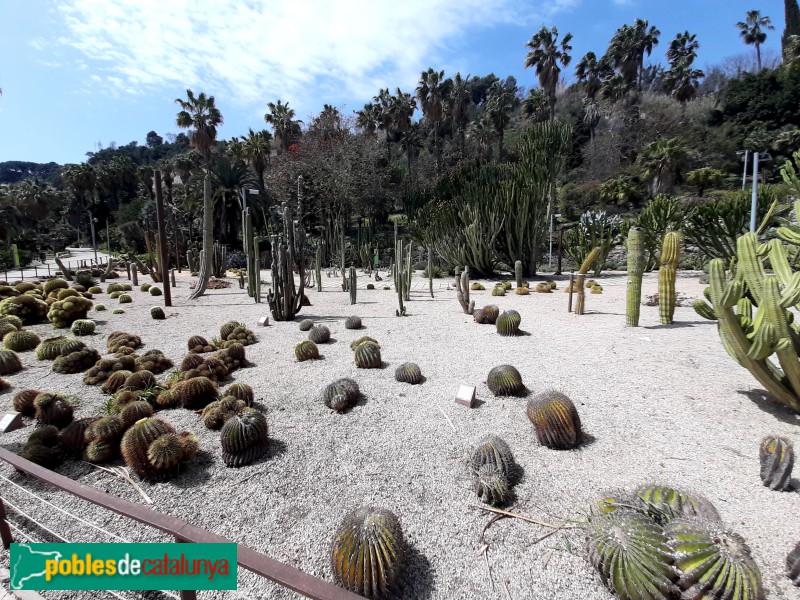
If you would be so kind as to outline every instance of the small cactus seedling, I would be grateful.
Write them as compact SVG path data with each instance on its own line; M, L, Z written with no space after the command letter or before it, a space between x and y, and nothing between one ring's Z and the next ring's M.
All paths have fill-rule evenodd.
M408 362L400 365L395 372L395 377L396 381L414 385L422 383L423 377L419 366L414 363Z
M295 356L298 362L301 362L313 359L319 359L320 357L319 351L317 346L314 342L307 340L303 340L297 344L294 350Z
M787 576L790 578L794 585L800 587L800 542L798 542L794 549L789 553L786 559L786 564Z
M65 395L44 392L37 395L34 401L35 415L37 422L46 425L53 425L61 430L73 421L74 408Z
M3 344L6 349L18 352L30 351L36 348L39 344L41 340L34 332L26 330L19 330L7 333L3 338Z
M494 305L488 305L482 309L485 314L486 320L484 321L488 324L495 324L500 314L499 306Z
M472 452L470 459L470 468L472 473L474 487L479 498L487 504L498 506L508 503L511 497L510 489L517 475L517 467L512 453L506 442L497 436L489 435L479 441L478 445Z
M305 332L305 331L309 331L314 325L313 321L309 319L305 319L300 322L298 326L299 330Z
M155 320L162 320L166 319L165 313L162 307L156 306L155 307L151 307L150 312L151 318ZM152 289L157 289L156 287Z
M519 326L521 322L521 317L517 311L510 310L505 312L497 318L496 325L497 332L502 336L515 336L519 334Z
M341 412L346 410L354 405L358 400L360 396L359 388L357 384L354 380L347 378L343 378L333 382L325 387L322 394L325 405L333 410Z
M354 356L355 365L359 368L379 368L382 364L382 360L379 346L375 343L371 342L365 342L355 347Z
M322 325L312 327L308 334L308 339L316 344L327 343L330 338L330 331L327 327Z
M223 460L228 467L240 467L252 463L264 454L269 443L268 434L268 425L265 416L260 412L251 408L244 408L241 413L231 418L223 425L220 437Z
M11 350L0 350L0 375L8 375L16 373L23 369L19 358L15 352Z
M599 574L604 584L624 600L670 600L677 597L676 574L672 566L672 553L660 526L644 514L630 510L622 510L603 515L592 516L588 523L586 540L589 560ZM693 596L699 598L706 596Z
M539 442L544 446L554 449L571 449L577 447L582 439L582 433L581 422L575 405L566 395L553 391L547 391L538 394L529 400L527 407L527 416L534 425Z
M347 514L338 529L332 545L331 556L331 565L337 584L350 591L370 599L385 598L395 583L404 564L406 548L399 519L391 511L369 507L361 507Z
M345 321L344 325L346 329L353 330L361 329L362 325L362 321L360 317L354 315L349 317Z
M487 384L490 390L497 396L520 396L525 390L520 373L516 368L510 365L501 365L491 369L487 378Z
M683 598L725 598L729 600L765 600L759 568L751 556L750 550L742 537L731 531L719 522L695 518L676 518L666 523L664 531L674 558L674 567L680 575L678 585L684 591Z
M781 437L766 436L761 442L759 454L761 467L760 472L763 484L772 490L779 491L787 491L791 489L791 478L794 460L794 453L792 444L788 439Z

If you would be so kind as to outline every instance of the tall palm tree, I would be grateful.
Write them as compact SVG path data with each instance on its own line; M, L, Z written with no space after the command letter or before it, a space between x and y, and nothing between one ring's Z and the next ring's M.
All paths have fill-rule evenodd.
M482 160L487 162L492 160L492 142L494 141L495 131L493 126L485 113L482 117L472 122L466 135L474 141L478 148L479 154Z
M177 126L184 129L190 129L190 144L199 151L204 159L205 169L203 201L203 239L198 284L190 295L190 299L195 299L204 294L212 271L213 221L213 202L211 191L209 168L212 148L216 142L217 134L217 127L223 123L222 114L216 106L214 97L200 93L196 98L191 90L187 88L187 101L179 98L175 101L181 109L176 118Z
M211 179L212 194L214 199L214 222L218 228L218 239L229 246L236 243L241 226L242 196L242 190L254 184L254 180L246 165L225 155L218 155L209 168Z
M696 34L691 34L687 31L676 35L675 39L670 42L670 45L666 53L666 58L670 64L677 64L682 61L688 60L689 63L693 63L697 55L697 51L699 47Z
M594 52L589 52L576 64L575 74L577 79L584 87L586 97L593 102L602 87L603 81L607 79L611 74L612 70L605 56L598 60Z
M243 146L243 156L250 166L257 178L258 184L262 194L265 190L265 172L270 162L271 146L272 135L266 130L258 132L254 132L252 128L249 128L248 135L240 138Z
M675 64L671 65L671 68L664 73L664 85L671 93L674 98L683 104L695 98L699 85L699 80L705 75L702 70L693 68L690 61L684 59Z
M82 244L80 224L83 219L83 215L87 207L87 197L90 204L93 200L94 196L94 192L97 186L97 174L94 167L86 163L67 165L62 173L62 176L68 188L72 191L75 201L74 209L77 214L79 244Z
M374 103L367 103L362 110L354 111L356 115L356 127L362 130L365 135L370 136L374 135L380 122L381 114L381 110L379 105Z
M289 107L289 103L283 104L279 99L277 104L272 102L267 103L269 112L264 115L265 122L273 127L274 137L279 144L278 149L278 154L289 152L290 145L297 140L301 134L301 127L302 121L295 118L296 114L294 110Z
M644 56L652 53L653 48L657 45L661 32L654 26L649 26L648 20L636 19L634 26L626 25L617 30L609 45L607 56L622 76L627 86L637 85L637 89L641 90L641 82L644 66Z
M504 158L504 133L511 120L511 114L514 108L515 100L514 92L501 82L497 81L491 85L487 93L487 100L485 104L485 117L493 128L497 135L498 141L498 155L500 161Z
M637 159L637 165L643 170L645 175L650 181L650 190L652 195L656 196L663 193L669 194L673 189L675 176L688 155L687 149L678 138L664 139L653 142L647 146Z
M566 69L572 59L569 53L573 48L569 43L573 37L571 33L566 34L559 44L559 34L556 27L548 28L543 26L539 32L533 35L531 39L525 46L530 49L524 63L525 68L534 67L541 87L547 96L550 107L550 117L554 117L556 97L556 90L561 70L559 63Z
M400 139L400 144L406 154L408 171L411 173L414 161L420 155L420 150L423 146L423 136L420 123L414 123L408 130L403 133Z
M549 100L541 89L535 90L531 89L527 98L522 101L522 112L534 123L545 121L550 118L550 107Z
M760 73L762 66L760 46L766 41L767 35L766 31L775 29L771 22L770 17L766 16L762 17L760 11L756 10L747 11L746 21L737 23L737 27L740 32L740 36L746 45L754 45L756 50L757 62L757 68Z
M439 142L439 131L444 112L444 101L449 92L451 81L444 78L444 70L438 71L431 68L421 73L418 85L415 91L416 96L419 100L425 119L432 125L437 172L441 172L441 150Z
M462 158L464 153L465 133L469 120L469 108L472 103L472 94L469 74L464 79L458 71L452 79L445 102L447 113L451 121L452 130L459 136L460 147Z

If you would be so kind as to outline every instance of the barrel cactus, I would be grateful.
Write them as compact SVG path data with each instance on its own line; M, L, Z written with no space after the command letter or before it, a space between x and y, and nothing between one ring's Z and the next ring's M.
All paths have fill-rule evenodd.
M482 309L478 309L473 311L473 318L476 323L481 324L486 323L487 318L485 313Z
M81 349L67 354L62 349L62 354L53 361L52 370L57 373L66 374L71 374L83 372L92 367L100 358L99 354L95 349L85 347Z
M228 369L223 361L213 356L206 359L197 367L181 373L180 378L185 381L197 377L204 377L216 382L223 380L228 377Z
M150 311L150 315L152 319L157 320L162 320L166 319L166 315L162 307L154 306L156 307L151 307Z
M677 575L672 567L672 551L660 526L644 514L631 510L622 510L603 515L594 515L588 521L586 541L589 561L598 572L604 584L623 600L670 600L677 596Z
M313 321L308 319L305 319L300 322L298 327L301 332L309 331L314 325Z
M251 408L244 408L241 413L226 421L222 428L220 437L223 460L228 467L240 467L252 463L264 454L268 445L268 425L265 416L260 412Z
M238 382L239 383L234 383L224 390L223 397L231 396L243 401L247 407L252 407L254 400L254 391L252 387L246 383Z
M520 396L525 390L520 373L516 368L510 365L501 365L491 369L487 378L487 384L490 390L497 396Z
M153 286L149 288L149 291L150 295L155 297L160 296L161 296L163 292L162 291L159 287Z
M63 289L58 291L55 296L56 300L65 300L69 298L76 298L81 296L80 291L74 288L69 288L67 289Z
M522 286L524 287L517 287L515 290L515 294L518 295L529 295L530 291L528 287Z
M549 283L545 282L539 282L536 286L535 291L538 293L552 293L553 287Z
M422 383L423 377L419 366L414 363L408 362L400 365L395 372L395 377L396 381L414 385Z
M325 387L322 395L325 405L330 408L337 411L343 411L353 406L358 400L360 396L359 388L357 384L354 380L347 378L343 378L333 382Z
M119 411L119 417L126 429L141 419L153 416L154 412L152 405L148 402L143 400L135 400L122 406Z
M370 342L375 344L380 347L380 344L374 339L368 336L363 336L352 342L350 346L351 350L355 350L358 346L366 342Z
M473 484L479 498L485 503L497 506L505 505L511 498L511 487L517 478L518 470L512 453L506 442L497 436L489 435L480 440L471 453L469 464L473 479Z
M491 292L492 296L505 296L506 288L500 285L496 285Z
M794 460L794 453L791 441L786 438L780 437L767 436L762 440L759 453L761 478L764 485L774 491L787 491L792 489L791 478Z
M23 369L19 358L15 352L11 350L0 350L0 375L8 375L16 373Z
M151 285L150 283L143 283L140 287L140 291L144 292L148 292L152 286Z
M184 372L189 371L198 367L204 363L205 359L197 354L188 354L182 361L179 368L179 372Z
M210 343L206 338L198 335L190 337L187 343L189 352L198 354L203 353L211 352L217 349L215 345Z
M86 446L85 433L89 426L99 418L97 417L92 417L75 420L68 425L60 432L59 439L59 444L66 455L74 457L79 457L83 452Z
M82 297L66 297L55 302L51 305L46 317L52 322L54 327L59 328L64 328L68 327L76 320L87 318L88 311L93 307L92 301ZM72 291L74 290L62 290L62 292Z
M486 287L482 284L478 282L474 282L470 284L470 290L475 291L484 291Z
M90 335L94 333L96 328L96 324L93 320L85 319L77 319L72 323L71 330L72 333L77 336L81 336Z
M36 396L34 402L35 416L38 423L46 425L53 425L61 430L73 421L74 408L66 396L59 394L44 392Z
M126 379L121 389L131 391L140 391L155 387L158 383L153 373L145 370L132 372Z
M711 520L720 520L719 514L713 504L706 498L698 494L688 492L667 486L659 485L640 486L635 492L636 499L645 506L646 512L662 524L676 517L700 517Z
M148 371L154 374L161 374L174 366L173 361L164 355L161 350L154 349L148 351L134 360L135 369L144 371Z
M41 393L39 390L31 389L26 389L17 393L12 399L12 405L14 410L27 417L33 417L35 414L34 399Z
M198 449L197 439L193 434L186 432L177 435L172 425L154 416L140 420L127 430L120 444L123 457L127 465L140 477L154 481L162 481L177 475L182 464L192 458Z
M55 468L62 460L62 453L58 446L59 438L59 434L58 429L52 426L46 426L37 429L30 435L20 454L21 457L34 463L46 468L51 469Z
M48 310L48 305L43 301L33 296L27 295L22 295L7 298L0 303L0 315L10 315L19 317L24 324L34 324L43 321L46 317Z
M69 283L65 279L61 278L55 278L44 282L42 286L42 290L45 296L46 296L53 292L61 289L65 289L69 288Z
M571 449L577 447L582 440L581 422L575 405L566 395L553 391L546 391L536 395L529 400L527 407L527 416L534 425L539 442L544 446L554 449Z
M236 329L241 328L246 328L246 324L236 321L228 321L220 327L220 336L222 340L227 340L229 335L231 335Z
M219 398L219 390L216 384L210 379L206 377L195 377L178 383L171 390L181 406L185 408L194 409L201 409Z
M787 574L795 586L800 586L800 541L788 555L786 561L786 566Z
M521 317L517 311L513 310L509 310L500 315L497 319L496 324L497 332L503 336L514 336L519 334L519 326L521 322Z
M132 302L132 298L129 294L125 293L122 293L118 298L118 302L121 304L130 303Z
M112 394L124 386L127 377L131 375L132 371L123 369L121 370L115 371L109 374L101 386L102 392Z
M345 321L344 325L345 329L354 330L361 329L362 325L362 321L360 317L355 315L348 317Z
M379 346L375 343L371 342L365 342L355 347L354 356L355 365L359 368L379 368L382 364L382 360Z
M83 381L88 385L97 385L102 383L108 379L112 374L121 371L130 371L135 369L135 362L132 357L126 356L126 357L107 359L101 359L87 371Z
M87 292L93 294L93 295L102 294L103 292L102 288L98 286L92 286L87 289Z
M122 284L116 283L112 283L107 286L106 291L109 295L110 294L124 291L124 288Z
M8 333L3 339L3 344L6 349L18 352L30 351L36 348L39 344L41 340L34 332L26 330L19 330Z
M488 305L482 309L486 316L485 322L488 324L495 324L500 314L499 306L494 305Z
M0 339L3 339L7 335L12 332L18 331L18 327L17 327L11 323L7 322L0 322Z
M666 524L664 530L668 543L674 556L674 565L680 575L678 582L685 598L725 598L731 600L761 600L765 598L759 569L752 557L749 548L742 537L728 529L721 522L695 518L676 518Z
M135 349L141 346L142 344L141 338L137 335L124 332L112 332L107 339L107 348L109 353L117 353L122 348L128 348Z
M330 338L330 331L327 326L322 325L318 325L320 326L315 326L310 329L308 335L308 339L316 344L327 343Z
M0 322L9 324L13 325L17 329L22 329L24 325L23 321L20 317L13 315L0 315Z
M224 348L236 343L246 346L256 343L257 339L253 331L244 326L241 326L236 328L227 336L223 339L225 340L219 345Z
M112 312L113 315L116 315L125 314L125 310L121 309L114 309Z
M388 510L362 507L352 511L345 516L334 538L331 551L331 565L337 584L350 591L370 599L386 597L395 583L404 564L406 549L401 526L398 517Z
M242 412L246 406L245 402L231 396L226 396L219 400L216 400L208 404L202 411L203 422L208 429L214 430L221 429L226 421Z
M318 348L314 342L305 339L297 344L294 350L295 356L298 362L301 362L313 359L319 359L320 356Z

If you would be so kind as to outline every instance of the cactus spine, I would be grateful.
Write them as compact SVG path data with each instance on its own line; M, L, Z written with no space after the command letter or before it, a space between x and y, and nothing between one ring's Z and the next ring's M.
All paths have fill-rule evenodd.
M673 320L676 296L675 286L677 269L679 261L680 245L680 236L679 232L669 231L665 236L663 241L660 259L659 280L659 309L661 324L671 324Z
M516 260L514 269L515 269L516 288L522 288L522 283L523 269L521 260Z
M350 266L349 271L349 280L348 284L350 299L351 304L356 304L357 286L357 275L355 267Z
M582 264L578 272L575 284L577 291L577 300L575 308L575 315L583 315L585 308L585 293L584 284L585 276L591 267L600 257L602 249L600 247L596 247L591 251Z
M641 300L642 278L646 264L644 244L644 232L642 228L632 227L629 232L627 241L628 263L627 269L628 273L626 315L626 326L637 327L639 321Z

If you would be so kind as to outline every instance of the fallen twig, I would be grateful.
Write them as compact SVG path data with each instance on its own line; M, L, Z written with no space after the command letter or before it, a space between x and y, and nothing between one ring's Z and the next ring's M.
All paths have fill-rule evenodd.
M543 570L545 570L547 567L552 557L552 552L549 552L543 566Z
M493 592L496 591L493 579L491 573L491 571L488 559L488 551L489 545L485 544L482 550L482 553L485 559L486 568L487 570L487 574L491 584Z
M503 582L505 594L508 600L512 600L508 587L508 580L504 580Z
M455 427L450 419L441 407L438 407L440 411L443 415L453 430L455 432L456 432L456 428Z
M481 542L488 546L488 543L486 543L484 537L485 533L490 526L494 523L502 519L507 518L506 515L498 514L490 519L484 526L482 530L479 538Z
M501 515L518 519L545 527L551 528L556 530L581 528L579 525L574 525L565 524L555 525L516 513L499 509L492 507L473 504L469 504L469 508L474 508Z
M127 471L124 467L106 467L92 463L88 463L91 464L98 469L102 470L128 482L143 498L148 504L153 504L152 500L144 491L129 475Z

